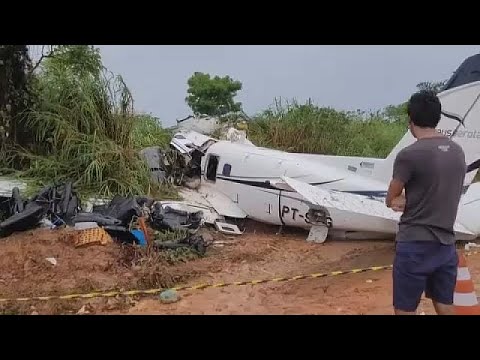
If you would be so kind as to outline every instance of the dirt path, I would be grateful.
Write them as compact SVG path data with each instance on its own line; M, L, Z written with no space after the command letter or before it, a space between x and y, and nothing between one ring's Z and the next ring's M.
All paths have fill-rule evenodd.
M286 277L391 264L393 257L393 241L328 241L324 244L310 244L305 241L305 233L290 233L275 235L275 228L257 229L238 237L224 240L228 245L209 249L207 257L183 263L167 265L153 258L137 262L130 252L116 244L76 249L61 232L42 230L15 235L0 242L0 297L37 296L86 292L97 290L146 288L172 286L176 284L190 284L247 281L267 278ZM81 309L93 314L337 314L392 314L391 303L391 270L378 271L288 282L218 288L180 292L180 301L172 304L162 304L156 296L136 298L128 297L69 300L57 300L46 302L12 303L0 304L0 310L7 314L75 314ZM468 258L468 264L475 282L480 284L480 254ZM431 305L422 301L420 312L433 315ZM47 261L48 256L57 259L57 264L53 265Z
M356 274L349 274L325 278L300 280L284 283L273 283L189 291L181 292L181 301L171 304L163 304L155 298L142 300L125 313L132 314L358 314L393 314L391 303L392 299L390 269ZM190 284L242 281L336 271L387 265L392 264L394 245L392 241L331 241L321 245L305 243L305 234L268 235L271 229L263 233L247 234L228 250L244 260L225 265L221 271L194 279ZM469 257L469 267L477 287L480 287L480 255ZM422 299L418 313L435 314L429 301Z
M390 297L391 271L382 271L343 275L327 278L298 280L285 283L272 283L180 292L181 300L173 304L163 304L156 299L144 299L128 311L129 314L377 314L387 314L391 312ZM303 237L291 235L284 236L248 235L229 250L238 253L243 260L227 266L220 272L195 279L191 284L242 281L336 271L391 264L393 255L393 246L392 242L348 241L330 242L323 245L307 244Z

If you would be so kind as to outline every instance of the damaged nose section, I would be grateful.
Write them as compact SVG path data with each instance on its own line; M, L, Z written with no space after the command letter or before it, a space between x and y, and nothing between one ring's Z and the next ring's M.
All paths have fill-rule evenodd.
M198 188L200 185L199 181L201 173L201 160L207 150L216 140L194 131L190 131L185 133L181 132L176 133L171 140L169 149L162 149L157 146L143 149L140 154L145 161L150 170L151 178L154 183L160 183L167 182L171 184L193 188Z

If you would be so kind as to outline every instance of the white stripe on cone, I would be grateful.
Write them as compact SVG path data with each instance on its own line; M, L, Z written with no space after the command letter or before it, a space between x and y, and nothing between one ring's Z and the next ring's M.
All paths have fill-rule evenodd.
M459 267L457 270L457 281L461 281L470 280L471 278L468 268L469 267Z
M455 292L454 295L454 299L453 301L455 306L473 306L478 305L477 297L476 297L475 293L469 293L463 294L465 293L459 293Z

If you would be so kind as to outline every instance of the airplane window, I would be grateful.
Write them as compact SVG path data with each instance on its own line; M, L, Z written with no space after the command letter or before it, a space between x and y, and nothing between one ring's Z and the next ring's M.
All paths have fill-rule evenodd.
M215 181L216 179L216 175L219 162L219 160L218 156L212 155L210 155L208 164L206 176L208 180Z
M362 168L368 168L373 169L375 164L371 162L361 162L360 165Z
M225 176L230 176L231 170L231 165L229 164L225 164L223 168L222 175Z

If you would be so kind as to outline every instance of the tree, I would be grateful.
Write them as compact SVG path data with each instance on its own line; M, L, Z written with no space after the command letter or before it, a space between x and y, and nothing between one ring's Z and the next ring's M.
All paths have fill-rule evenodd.
M188 95L185 100L192 110L195 115L202 114L213 116L222 116L229 113L241 111L242 103L233 101L236 95L238 91L242 89L242 82L234 80L228 76L222 77L216 76L212 78L207 74L199 72L195 72L188 80Z
M92 45L60 45L53 49L48 56L44 56L47 58L43 65L45 71L47 72L60 73L69 72L75 76L80 77L91 75L97 78L100 76L103 67L100 50Z
M446 80L442 81L434 82L422 82L418 84L416 86L418 90L425 90L432 91L436 93L439 93L442 89L445 84L446 84Z
M391 105L386 107L384 111L384 115L388 118L394 121L399 121L404 122L408 121L407 110L407 102L397 105ZM435 92L437 95L441 91L446 83L446 79L442 81L431 82L427 81L416 84L417 90L422 91L426 90Z
M5 147L7 143L14 143L23 146L25 146L31 138L31 130L23 124L23 119L34 101L34 97L32 93L29 75L32 69L32 63L26 45L0 45L0 146Z

